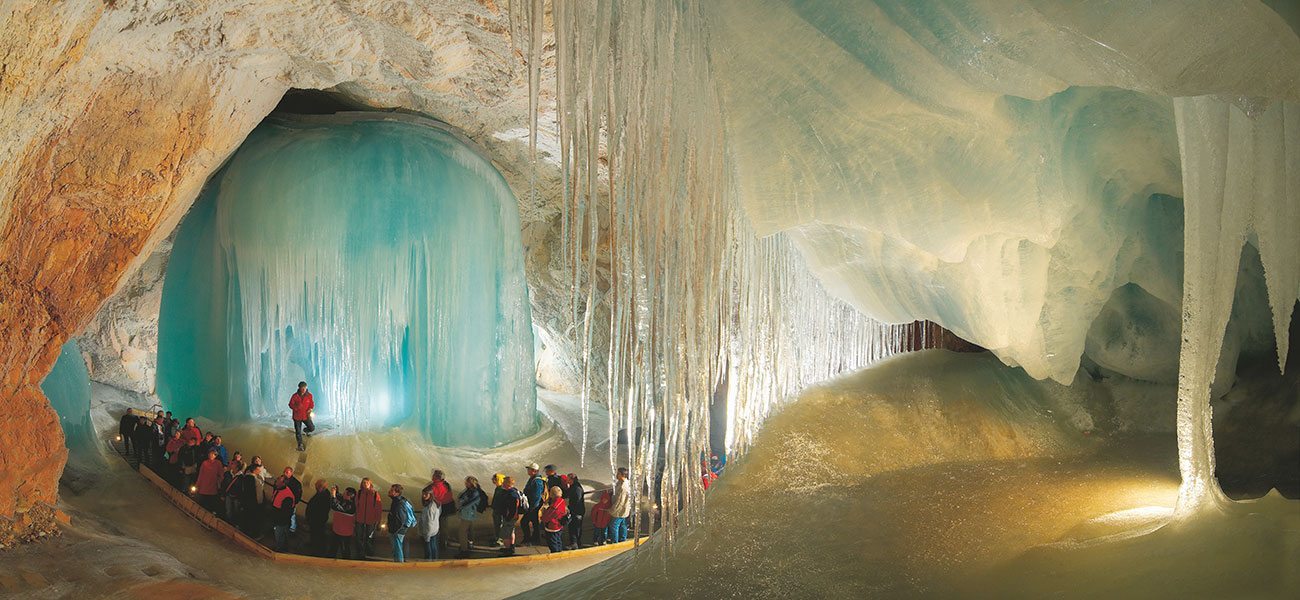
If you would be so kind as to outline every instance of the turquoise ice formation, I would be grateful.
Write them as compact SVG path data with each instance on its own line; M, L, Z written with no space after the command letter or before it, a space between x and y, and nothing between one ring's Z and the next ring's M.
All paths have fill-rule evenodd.
M316 421L339 433L399 426L416 427L430 442L445 445L489 447L533 433L537 426L532 334L516 200L499 172L466 143L431 120L363 113L316 117L272 118L257 128L224 168L214 176L178 230L164 287L159 330L158 392L167 407L181 416L199 415L224 423L289 420L287 402L298 381L307 381L316 399Z
M94 449L96 442L95 432L90 417L90 383L87 369L75 339L65 343L53 368L41 383L41 389L58 415L70 458L87 458L95 456Z

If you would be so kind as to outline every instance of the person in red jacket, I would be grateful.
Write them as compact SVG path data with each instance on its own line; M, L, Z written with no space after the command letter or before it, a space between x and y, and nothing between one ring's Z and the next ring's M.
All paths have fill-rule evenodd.
M299 382L297 391L292 395L288 405L292 412L297 443L299 452L305 450L303 439L304 430L309 434L314 431L314 425L312 421L312 412L314 408L313 395L308 391L306 382Z
M552 486L549 491L549 500L546 507L540 514L540 524L545 532L545 536L549 549L552 553L563 551L562 532L567 522L568 510L562 489L558 486Z
M201 431L197 426L193 418L187 418L184 426L181 430L181 435L184 445L188 445L191 438L197 443L203 439L203 435Z
M209 450L207 459L199 467L196 485L199 504L209 511L215 514L218 510L218 495L220 491L220 484L225 468L217 456L217 450Z
M355 547L363 560L373 554L372 539L382 515L382 496L374 489L372 481L368 478L363 478L360 484L360 489L357 494L355 506L354 531Z
M609 491L604 491L598 502L593 509L593 515L592 519L593 527L593 545L601 545L607 543L608 527L611 521L611 517L609 509L612 501L612 497Z

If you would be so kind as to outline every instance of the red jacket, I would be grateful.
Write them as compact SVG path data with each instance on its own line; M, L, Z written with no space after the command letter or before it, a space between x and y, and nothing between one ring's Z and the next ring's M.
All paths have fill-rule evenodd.
M355 523L364 525L377 526L382 516L382 500L377 490L372 490L360 489L357 494L356 502Z
M225 467L219 459L208 459L201 464L199 469L197 481L197 493L201 495L217 495L220 489L220 484Z
M192 427L183 427L181 430L181 438L183 442L183 445L188 445L188 439L192 437L195 441L202 441L203 435L200 429L196 426Z
M311 411L314 407L313 395L309 392L301 394L296 391L292 396L288 405L291 409L294 420L299 421L309 420Z
M185 445L185 440L178 438L174 438L169 440L165 448L165 449L169 456L169 463L175 465L178 461L180 448Z
M563 498L556 498L551 500L549 507L541 514L540 522L546 531L551 532L561 531L564 528L560 521L568 511L567 506Z
M609 509L612 499L610 493L606 490L593 510L592 521L594 526L598 528L603 528L609 525L611 518Z
M431 490L432 500L441 507L455 502L450 485L445 481L433 481L425 488Z
M331 511L333 516L332 527L333 532L337 535L349 537L354 534L354 526L355 518L354 514L338 511Z

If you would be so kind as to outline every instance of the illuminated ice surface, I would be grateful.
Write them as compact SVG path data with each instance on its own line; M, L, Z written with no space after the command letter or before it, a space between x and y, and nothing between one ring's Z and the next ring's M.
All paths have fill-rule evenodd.
M901 356L814 389L770 417L751 448L710 491L701 518L666 551L662 540L531 592L527 597L714 598L1072 598L1289 597L1300 582L1294 567L1300 555L1300 507L1274 493L1256 501L1232 504L1225 512L1187 521L1171 521L1179 487L1176 451L1168 436L1106 440L1083 434L1084 415L1104 410L1106 391L1085 380L1068 387L1035 380L989 356L929 351Z
M161 311L158 393L168 408L183 417L193 415L231 424L268 418L288 424L287 402L298 381L305 380L315 394L317 421L338 432L406 425L440 445L492 446L536 431L532 336L516 202L505 181L489 162L454 135L429 120L356 114L330 117L272 118L258 128L210 183L178 231L166 279Z
M41 383L41 389L58 415L64 438L71 459L98 459L98 453L94 451L98 444L96 433L91 421L91 388L87 369L79 348L74 339L65 343L53 368Z

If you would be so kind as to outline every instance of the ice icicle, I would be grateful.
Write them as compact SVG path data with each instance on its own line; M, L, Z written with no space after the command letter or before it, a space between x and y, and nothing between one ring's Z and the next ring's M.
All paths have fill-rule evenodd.
M556 91L562 189L563 261L571 287L566 331L579 349L582 403L606 401L610 411L608 466L630 466L635 497L649 489L649 504L661 508L634 518L658 517L668 534L702 502L701 459L710 450L742 453L770 409L808 385L866 365L907 347L902 329L877 323L827 293L804 263L791 240L782 234L758 239L734 193L700 4L653 0L630 7L622 3L580 0L549 4L555 36ZM709 448L709 404L725 382L727 394L726 448ZM544 8L529 2L511 2L516 34Z
M1280 364L1285 364L1290 315L1297 297L1297 267L1300 263L1300 246L1296 241L1300 169L1296 169L1296 156L1300 151L1300 132L1292 121L1300 121L1294 103L1242 99L1239 105L1218 97L1205 96L1174 99L1184 184L1185 226L1185 254L1182 339L1180 354L1177 425L1181 486L1177 511L1183 515L1226 501L1216 481L1210 391L1233 303L1242 246L1253 232L1259 247L1272 307Z

